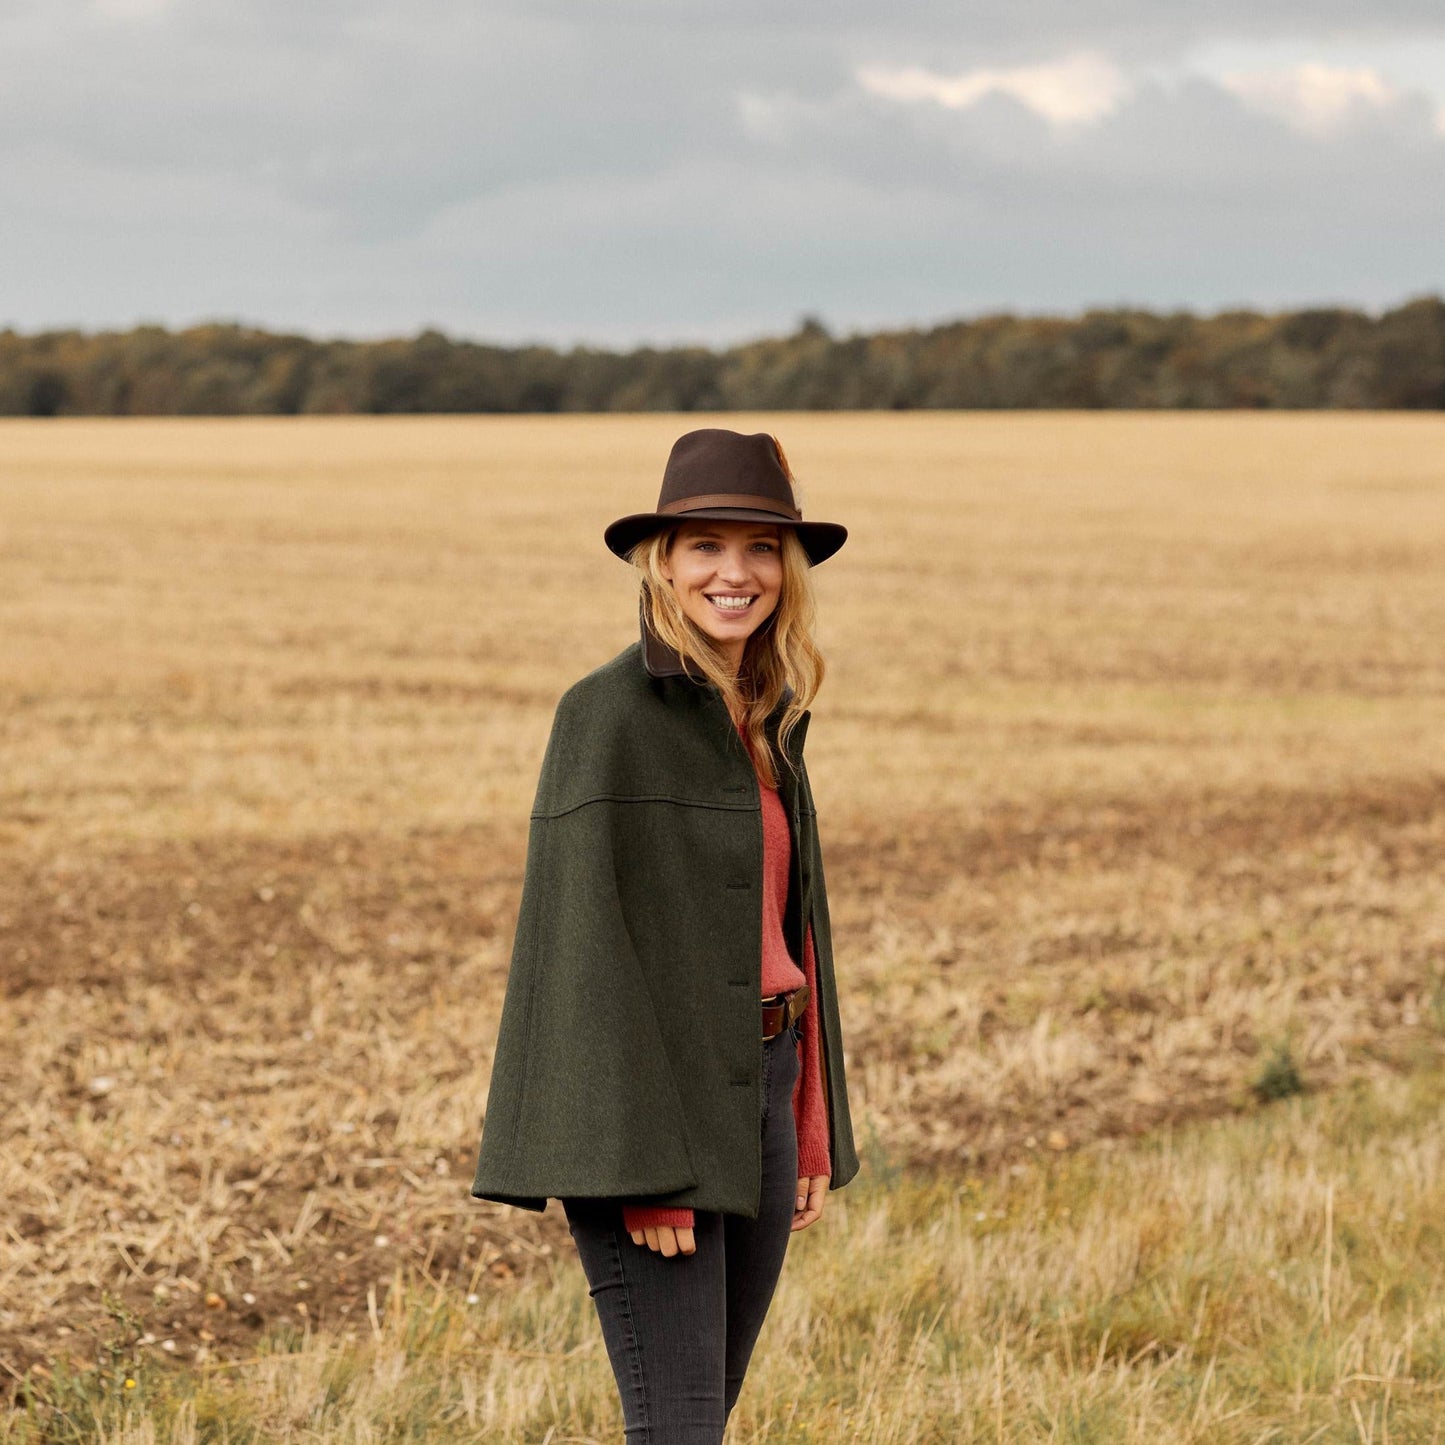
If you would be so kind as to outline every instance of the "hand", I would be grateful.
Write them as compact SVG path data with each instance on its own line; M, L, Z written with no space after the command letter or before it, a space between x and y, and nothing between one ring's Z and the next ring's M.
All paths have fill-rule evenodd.
M645 1242L650 1249L668 1258L679 1254L690 1255L696 1251L694 1228L660 1225L631 1231L630 1236L634 1244L641 1245Z
M823 1210L830 1176L825 1175L798 1178L796 1206L791 1226L791 1231L798 1231L809 1226L819 1218Z

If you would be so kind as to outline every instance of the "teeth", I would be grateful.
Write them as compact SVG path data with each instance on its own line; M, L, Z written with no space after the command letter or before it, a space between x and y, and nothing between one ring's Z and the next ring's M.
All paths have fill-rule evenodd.
M749 597L744 598L717 596L713 596L708 599L718 606L726 610L745 610L751 603L753 599Z

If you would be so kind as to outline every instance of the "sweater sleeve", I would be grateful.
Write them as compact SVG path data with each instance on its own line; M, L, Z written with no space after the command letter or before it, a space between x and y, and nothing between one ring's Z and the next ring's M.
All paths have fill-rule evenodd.
M805 938L803 970L812 998L802 1014L801 1069L794 1091L793 1102L798 1142L798 1177L831 1176L828 1115L823 1086L821 1047L817 1003L816 964L811 924Z
M658 1206L622 1205L624 1228L629 1232L650 1227L669 1226L676 1228L693 1228L695 1223L694 1211L690 1208L679 1208Z

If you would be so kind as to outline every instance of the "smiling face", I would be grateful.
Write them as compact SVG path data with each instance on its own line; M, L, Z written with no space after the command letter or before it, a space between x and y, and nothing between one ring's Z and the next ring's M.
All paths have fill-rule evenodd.
M660 571L671 584L686 615L716 644L736 670L741 664L747 640L774 611L781 595L783 568L779 527L751 522L702 520L680 524Z

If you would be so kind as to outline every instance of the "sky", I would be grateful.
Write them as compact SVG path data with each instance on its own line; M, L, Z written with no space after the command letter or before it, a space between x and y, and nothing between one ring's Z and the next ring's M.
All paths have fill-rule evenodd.
M0 327L89 329L226 320L328 336L409 335L427 327L502 344L718 344L790 332L807 315L844 334L1006 311L1068 314L1114 304L1201 311L1348 304L1376 311L1445 287L1445 6L1438 0L1214 0L969 0L526 0L4 0L0 7Z

